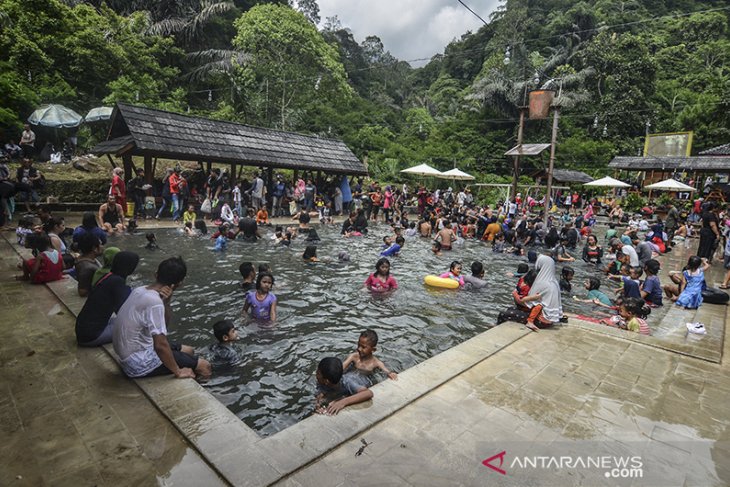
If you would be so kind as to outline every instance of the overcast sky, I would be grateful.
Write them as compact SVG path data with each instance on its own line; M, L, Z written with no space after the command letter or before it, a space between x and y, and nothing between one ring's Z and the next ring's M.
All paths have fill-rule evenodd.
M357 41L362 42L368 35L376 35L382 40L386 50L399 59L409 61L414 59L427 58L442 52L448 43L468 31L476 32L483 23L456 0L318 0L323 25L327 17L337 15L343 26L351 29ZM488 22L490 14L500 4L499 0L463 0L468 6ZM423 65L427 62L411 62L414 67Z

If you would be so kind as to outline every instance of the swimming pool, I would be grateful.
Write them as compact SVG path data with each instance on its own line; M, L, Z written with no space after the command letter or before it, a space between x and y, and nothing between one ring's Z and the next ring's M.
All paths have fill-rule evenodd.
M318 245L320 263L306 264L300 257L307 243L300 237L294 240L290 248L276 246L270 239L274 229L262 229L265 238L256 243L230 242L226 252L214 252L212 242L204 238L190 238L173 229L155 231L161 250L146 250L144 235L119 237L113 244L139 253L142 258L136 273L129 278L132 286L148 283L160 261L168 256L182 255L188 264L188 276L172 300L175 318L170 330L170 339L202 348L214 343L211 325L221 318L233 319L239 326L240 346L243 360L238 365L217 370L205 387L250 427L263 436L271 435L301 420L312 412L315 383L313 376L318 360L333 354L342 358L354 351L360 332L368 327L377 330L380 340L376 354L391 370L402 371L492 327L499 312L512 304L511 292L517 279L505 276L527 259L492 252L490 247L478 242L467 242L440 256L430 253L430 240L417 237L408 239L399 257L391 258L391 274L398 280L399 290L389 295L373 295L362 286L379 257L383 235L391 233L385 225L374 226L367 237L344 239L337 225L316 228L322 240ZM242 317L243 294L239 287L238 265L244 261L271 264L276 281L273 291L278 297L278 321L273 325L258 324ZM427 288L423 284L423 276L447 271L452 260L462 260L466 274L472 261L479 260L484 263L489 286L479 291L456 291ZM587 276L595 274L595 268L581 262L571 265L576 271L572 294L586 294L581 284ZM564 294L564 306L567 311L586 313L593 306L577 303ZM337 256L344 249L351 255L351 262L338 263Z

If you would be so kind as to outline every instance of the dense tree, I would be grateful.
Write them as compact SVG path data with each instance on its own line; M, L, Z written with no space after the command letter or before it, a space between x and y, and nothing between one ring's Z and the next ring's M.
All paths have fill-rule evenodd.
M272 5L260 5L249 10L236 21L237 34L233 41L234 47L249 55L249 60L240 67L237 78L246 91L254 93L258 102L264 99L266 116L270 113L269 105L275 115L276 125L283 129L299 127L306 120L305 105L313 101L349 96L352 90L347 83L345 71L334 48L326 43L316 29L302 14L287 7Z

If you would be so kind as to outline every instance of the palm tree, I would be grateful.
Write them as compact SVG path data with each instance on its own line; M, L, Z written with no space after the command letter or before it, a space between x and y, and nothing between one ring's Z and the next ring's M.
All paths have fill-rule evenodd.
M183 44L190 44L200 35L205 24L215 17L236 8L233 1L194 0L180 1L169 1L156 2L156 8L150 11L152 23L147 32L152 35L178 35Z

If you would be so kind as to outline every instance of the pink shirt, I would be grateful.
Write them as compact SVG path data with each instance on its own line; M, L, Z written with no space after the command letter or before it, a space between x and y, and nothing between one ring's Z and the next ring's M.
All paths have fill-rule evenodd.
M444 278L456 280L458 282L459 282L460 287L464 287L465 283L463 276L456 276L449 271L444 273L439 276L440 278Z
M365 282L365 286L369 289L373 291L381 292L386 291L397 289L398 287L396 280L391 276L388 277L386 281L383 281L377 276L374 273L369 276Z

